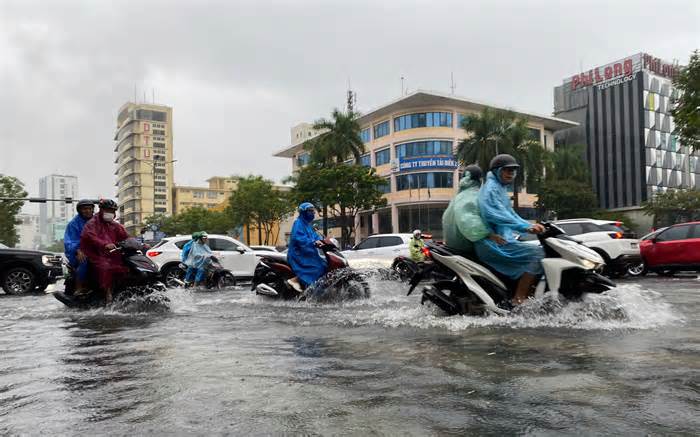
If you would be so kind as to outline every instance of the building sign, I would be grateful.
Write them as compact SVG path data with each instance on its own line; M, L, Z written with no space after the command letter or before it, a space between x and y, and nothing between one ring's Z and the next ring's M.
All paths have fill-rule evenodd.
M618 61L572 76L569 80L572 91L582 87L595 85L602 89L623 83L632 79L635 73L644 69L661 76L672 78L678 73L679 67L652 56L645 53L640 53Z
M402 158L392 161L392 172L398 172L414 170L420 170L441 168L456 169L458 164L454 157L423 157L419 158Z
M679 70L678 65L671 64L667 63L660 59L647 54L643 54L643 68L647 69L659 75L670 78L674 78L678 74Z
M597 85L615 79L628 77L632 77L636 71L639 71L639 65L635 66L634 58L628 58L621 61L613 63L584 72L574 76L571 79L571 89L574 90L582 86L588 86Z

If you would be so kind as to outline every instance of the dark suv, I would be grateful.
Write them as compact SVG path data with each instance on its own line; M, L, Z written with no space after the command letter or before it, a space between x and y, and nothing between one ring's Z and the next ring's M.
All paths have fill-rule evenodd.
M0 285L7 294L22 294L32 292L39 292L45 290L47 286L63 276L62 256L47 252L7 248L6 246L0 244Z

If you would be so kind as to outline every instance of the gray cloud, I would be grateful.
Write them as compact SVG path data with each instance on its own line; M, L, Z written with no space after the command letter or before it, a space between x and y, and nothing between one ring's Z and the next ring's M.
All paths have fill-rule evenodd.
M691 50L699 46L700 3L696 1L556 2L505 1L269 2L122 1L108 2L57 2L3 1L0 6L0 172L20 176L33 194L38 191L38 177L54 172L79 175L82 195L114 194L113 134L118 107L134 97L134 86L150 100L154 87L157 102L173 106L177 183L202 184L211 175L259 173L279 181L290 172L289 161L271 157L271 153L288 143L290 125L327 115L333 107L342 105L348 78L359 95L359 109L369 109L399 96L401 75L406 76L408 87L446 91L453 71L459 95L546 114L552 111L552 87L574 72L642 51L667 59L686 60Z

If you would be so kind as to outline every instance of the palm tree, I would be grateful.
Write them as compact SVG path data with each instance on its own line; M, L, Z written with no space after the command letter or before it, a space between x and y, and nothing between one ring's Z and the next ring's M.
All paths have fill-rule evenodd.
M515 118L509 126L507 126L502 135L501 142L506 153L510 153L517 159L521 166L521 171L519 171L513 186L514 198L513 208L517 211L519 207L519 191L523 184L530 186L530 184L535 185L540 181L544 173L546 151L538 140L533 139L525 119L519 118Z
M322 166L329 166L335 163L343 163L348 157L352 156L356 164L360 164L361 156L365 151L365 145L360 136L360 127L358 120L360 114L351 110L344 112L336 108L331 115L331 119L319 119L313 125L313 129L322 132L319 136L305 145L305 149L309 150L312 163ZM328 235L328 205L323 204L323 234ZM341 214L341 219L345 221L344 210Z
M476 163L486 172L492 158L500 153L508 153L508 150L503 149L504 144L502 140L504 133L512 122L514 118L513 113L486 108L478 115L465 117L461 127L471 135L460 142L457 149L457 158L465 165Z
M556 180L561 180L568 179L586 183L590 182L590 175L588 166L585 159L585 145L570 145L566 146L557 147L551 156L551 162L547 169L547 177Z
M358 122L359 114L353 111L343 112L338 109L334 109L332 113L331 119L321 119L316 121L313 125L314 130L323 131L315 140L308 143L306 148L311 151L311 160L323 164L328 164L334 161L340 163L344 162L348 157L352 156L357 164L359 164L361 156L365 151L365 146L360 135L360 127Z

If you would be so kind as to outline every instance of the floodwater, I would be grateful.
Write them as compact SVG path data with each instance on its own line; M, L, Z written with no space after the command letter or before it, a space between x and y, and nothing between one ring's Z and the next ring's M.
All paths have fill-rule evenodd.
M625 281L607 296L590 296L586 301L558 307L550 301L529 303L520 314L508 317L442 317L435 308L420 305L419 292L407 298L405 284L372 278L372 299L345 305L269 302L243 288L215 293L169 290L171 301L169 311L141 313L132 310L69 310L49 295L17 297L0 295L0 435L287 434L347 434L351 435L506 434L564 435L569 434L696 435L700 426L700 278L646 278L635 282Z

